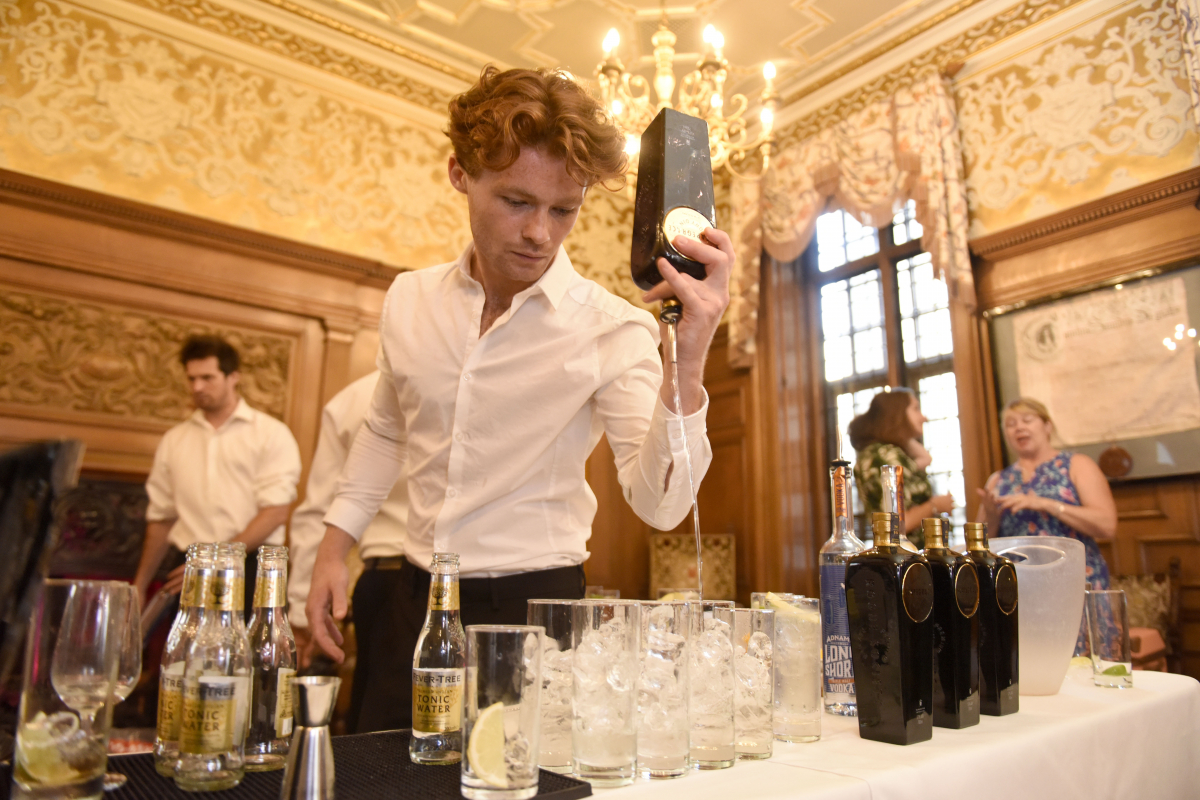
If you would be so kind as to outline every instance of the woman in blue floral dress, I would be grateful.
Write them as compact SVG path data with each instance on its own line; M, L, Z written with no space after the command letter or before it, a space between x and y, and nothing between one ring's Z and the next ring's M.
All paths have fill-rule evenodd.
M990 476L985 489L981 491L980 520L987 522L992 536L1060 536L1076 539L1084 545L1086 557L1086 580L1094 588L1109 589L1109 571L1096 540L1111 540L1116 535L1117 513L1107 480L1095 462L1087 456L1057 449L1050 443L1054 428L1046 407L1037 400L1020 398L1009 403L1003 413L1004 435L1011 451L1018 455L1017 462ZM1086 630L1081 624L1075 654L1088 653Z

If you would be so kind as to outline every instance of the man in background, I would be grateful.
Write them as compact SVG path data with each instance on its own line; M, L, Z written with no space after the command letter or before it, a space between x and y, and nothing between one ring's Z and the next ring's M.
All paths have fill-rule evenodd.
M318 548L325 533L323 518L336 493L337 478L345 463L358 430L363 425L380 373L376 370L350 384L331 399L323 409L318 442L307 483L305 499L293 514L291 526L291 565L288 590L290 621L297 640L301 666L307 666L314 655L305 607L308 597ZM396 627L381 620L381 610L387 607L386 593L389 575L403 568L408 507L406 481L400 478L359 540L358 551L363 563L363 572L353 583L352 617L360 656L356 659L351 701L347 722L349 730L356 730L365 688L370 680L370 665L379 661L368 652L376 648L390 650L396 647Z
M168 585L178 592L185 550L194 542L243 542L247 548L246 612L252 609L255 551L263 543L284 545L289 506L294 502L301 466L298 446L288 427L282 422L249 406L238 392L239 354L227 341L211 335L188 338L179 355L196 410L187 419L169 430L160 441L146 486L149 501L146 531L135 581L142 599L163 562L176 571Z

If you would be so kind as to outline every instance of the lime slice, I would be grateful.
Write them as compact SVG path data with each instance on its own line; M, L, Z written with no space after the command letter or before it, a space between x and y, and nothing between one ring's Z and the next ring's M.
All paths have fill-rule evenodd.
M1118 664L1103 670L1102 674L1112 676L1126 676L1130 674L1128 668L1123 664Z
M774 610L779 614L791 617L800 618L804 621L809 622L819 622L819 614L793 605L778 595L772 592L768 592L765 597L767 605L770 609Z
M66 785L80 778L80 773L73 769L59 750L58 745L50 729L51 718L47 718L44 713L39 712L29 724L21 729L18 734L18 763L28 774L42 784L48 786Z
M1090 668L1092 664L1091 658L1087 656L1074 656L1070 662L1070 667L1074 668L1077 667L1086 667Z
M492 787L503 789L508 787L505 758L504 703L497 702L485 709L476 720L470 735L468 746L468 757L470 766L475 775Z

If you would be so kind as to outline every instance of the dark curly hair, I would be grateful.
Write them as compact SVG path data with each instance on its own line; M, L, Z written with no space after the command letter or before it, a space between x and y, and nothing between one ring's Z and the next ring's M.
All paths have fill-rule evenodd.
M627 160L624 137L599 102L565 74L557 71L520 69L502 71L489 64L483 70L477 83L471 89L453 98L449 105L449 123L446 133L452 143L458 162L469 175L477 178L482 170L502 171L517 161L522 147L545 149L552 155L564 159L567 173L583 187L600 184L617 189L623 184Z
M186 368L187 363L194 360L201 360L211 357L217 357L219 368L223 374L228 375L240 369L240 359L237 350L223 338L217 336L200 335L189 337L180 350L180 363Z

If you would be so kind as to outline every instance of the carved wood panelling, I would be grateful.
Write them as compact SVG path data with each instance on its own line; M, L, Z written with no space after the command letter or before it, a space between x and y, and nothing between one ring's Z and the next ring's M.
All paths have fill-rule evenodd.
M286 408L289 371L294 342L288 338L100 303L80 302L73 298L10 290L0 283L0 404L26 405L48 410L91 412L125 419L175 423L190 413L190 398L182 379L177 353L189 335L212 334L223 336L240 352L242 367L241 393L251 405L282 420Z

